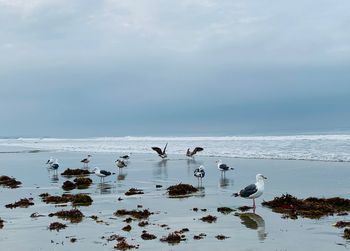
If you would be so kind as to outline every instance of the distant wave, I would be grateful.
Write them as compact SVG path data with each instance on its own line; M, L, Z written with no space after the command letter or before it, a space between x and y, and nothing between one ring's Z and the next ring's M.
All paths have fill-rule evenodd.
M87 152L146 153L152 153L151 146L162 146L169 141L168 154L183 154L188 147L202 146L206 149L200 155L209 156L262 159L314 160L321 161L350 161L350 135L345 135L300 135L278 136L237 136L215 137L135 137L131 136L123 137L107 137L89 138L71 139L49 138L29 138L7 139L0 139L0 146L9 146L24 147L32 149L39 149L43 151L70 151Z

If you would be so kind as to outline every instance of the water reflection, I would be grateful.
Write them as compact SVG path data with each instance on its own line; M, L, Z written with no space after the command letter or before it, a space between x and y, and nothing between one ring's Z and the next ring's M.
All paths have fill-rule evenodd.
M52 176L50 178L51 183L56 184L59 182L59 178L57 173L56 173L52 174Z
M127 175L127 173L119 172L118 176L117 174L117 179L118 181L122 181L125 180L125 179Z
M205 197L205 188L203 187L197 187L198 189L198 193L197 191L194 195L194 197Z
M223 177L221 177L219 181L219 187L221 188L230 187L228 186L233 186L234 184L234 180L232 179L227 178Z
M163 159L157 163L158 165L158 167L167 167L167 163L168 159Z
M263 218L259 215L254 213L243 213L239 215L239 216L242 221L241 222L243 225L250 229L257 230L258 238L262 241L266 239L267 235L267 234L265 231L265 222Z
M167 166L167 162L168 160L166 159L164 159L160 161L155 164L155 168L153 172L153 175L157 178L168 178Z
M100 194L111 194L113 186L111 184L105 183L98 183L97 186L97 190L98 190Z

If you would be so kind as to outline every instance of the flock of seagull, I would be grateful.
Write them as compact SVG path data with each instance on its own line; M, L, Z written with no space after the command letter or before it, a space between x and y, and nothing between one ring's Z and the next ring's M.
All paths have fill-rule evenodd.
M232 194L232 196L245 198L253 200L253 208L256 209L255 199L259 197L263 194L264 190L264 180L268 178L261 174L256 174L256 183L248 185L237 193ZM203 164L194 170L194 177L196 177L198 181L198 186L201 185L202 187L202 180L205 176L205 169ZM119 157L115 162L116 166L119 168L119 172L123 168L127 166L131 155L124 155ZM106 170L102 170L98 167L94 167L92 171L95 175L101 178L101 182L104 182L104 178L111 175L112 173ZM221 172L221 176L225 178L225 172L230 170L234 170L234 168L230 167L222 162L221 160L217 160L216 162L218 170ZM156 147L152 147L152 151L153 150L159 154L157 155L163 159L167 158L166 150L168 145L167 142L163 149ZM51 170L57 171L59 167L58 159L50 158L46 163ZM186 156L192 158L199 152L203 151L205 149L201 147L195 147L193 151L190 150L190 148L187 149ZM80 161L84 166L86 169L92 157L91 155L86 155L88 156Z

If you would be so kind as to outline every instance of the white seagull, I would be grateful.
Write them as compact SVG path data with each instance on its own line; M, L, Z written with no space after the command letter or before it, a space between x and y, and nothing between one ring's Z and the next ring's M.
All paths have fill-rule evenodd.
M189 147L187 150L186 155L188 157L193 157L196 153L204 150L204 148L200 147L196 147L192 152Z
M198 187L199 185L199 180L201 185L202 185L202 178L206 177L205 176L205 172L204 167L202 164L201 166L195 169L194 172L194 176L197 177L198 181Z
M58 159L55 159L51 165L50 163L50 168L54 169L52 170L57 170L59 166Z
M46 164L50 166L54 163L54 161L53 157L49 157L51 158L48 160L47 160Z
M89 155L88 154L87 158L85 158L79 162L85 163L84 164L84 167L88 167L88 163L90 162L90 158L93 156Z
M220 159L216 161L217 165L217 168L221 171L221 175L224 176L225 176L225 172L229 170L234 170L234 168L230 167L225 164L224 165Z
M152 147L152 150L156 151L158 153L159 157L163 158L163 159L167 157L166 150L168 143L166 143L166 144L163 150L162 150L158 147Z
M255 199L259 197L263 194L264 190L264 180L267 179L266 177L261 174L257 174L256 177L256 183L248 186L243 189L238 193L234 193L233 196L238 197L238 196L243 198L252 199L253 199L253 206L254 210L256 207L255 203Z
M101 178L101 182L103 182L105 177L110 176L111 174L111 172L105 170L101 170L97 167L95 167L92 171L94 174Z

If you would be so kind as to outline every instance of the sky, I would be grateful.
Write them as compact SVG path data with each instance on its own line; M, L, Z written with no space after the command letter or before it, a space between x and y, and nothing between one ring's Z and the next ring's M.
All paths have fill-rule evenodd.
M320 0L316 2L308 0L285 1L271 0L182 0L176 1L150 0L0 0L0 137L85 137L108 136L230 135L289 134L350 131L350 47L349 16L350 2L346 0Z

